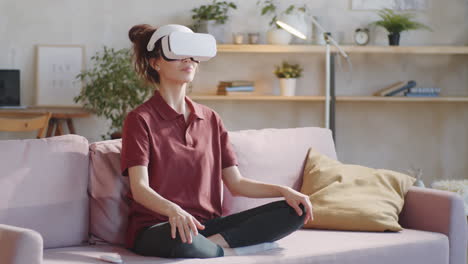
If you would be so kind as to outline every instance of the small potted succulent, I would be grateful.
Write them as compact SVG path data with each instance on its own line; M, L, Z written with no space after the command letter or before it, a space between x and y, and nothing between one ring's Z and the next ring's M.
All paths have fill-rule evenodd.
M191 10L193 14L191 18L195 21L192 27L195 32L204 33L208 33L214 36L218 43L224 43L225 24L228 19L228 13L229 9L237 9L236 3L230 2L213 0L211 4L206 5L202 5L198 8L194 8Z
M272 16L272 17L269 23L270 28L267 33L267 42L270 44L276 44L285 45L289 44L292 38L291 34L283 29L278 25L277 25L276 21L281 15L285 15L302 16L306 13L306 5L301 7L297 7L292 4L286 9L278 14L278 5L276 0L258 0L256 4L261 6L261 15L264 16Z
M297 78L301 78L303 69L299 64L293 64L283 61L281 65L275 65L274 73L276 77L280 79L280 88L282 96L295 96L296 82Z
M384 28L388 31L389 45L394 46L398 46L400 38L400 33L404 31L414 30L421 29L426 29L431 31L431 28L421 23L412 20L415 15L410 13L400 14L395 13L392 9L385 8L384 9L377 11L381 19L370 24L380 26Z
M91 57L91 61L94 62L91 68L78 74L77 78L83 81L85 84L78 96L74 97L75 103L79 102L83 102L83 108L92 112L98 116L102 116L111 121L110 130L106 135L101 135L102 140L120 138L123 123L128 112L129 112L142 103L152 95L153 87L144 83L134 70L131 60L130 50L125 48L118 50L104 46L103 52L97 52L96 55Z

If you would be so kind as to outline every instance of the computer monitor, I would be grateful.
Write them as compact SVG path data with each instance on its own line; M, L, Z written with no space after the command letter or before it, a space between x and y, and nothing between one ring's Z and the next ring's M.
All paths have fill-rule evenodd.
M20 106L20 70L14 69L0 69L0 107L5 106L9 107L10 106L14 107L15 106Z

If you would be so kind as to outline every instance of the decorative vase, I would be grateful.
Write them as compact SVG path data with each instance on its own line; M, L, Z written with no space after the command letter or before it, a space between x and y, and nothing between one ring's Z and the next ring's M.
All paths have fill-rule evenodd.
M296 81L297 78L280 78L280 94L283 96L293 96L295 95Z
M267 31L267 42L268 44L287 45L289 44L292 38L292 35L283 29L273 28Z
M424 182L420 179L417 179L414 184L414 186L425 188Z
M413 165L412 164L412 168L409 170L406 171L413 177L417 179L416 180L413 185L414 186L425 188L424 182L422 180L422 174L423 176L422 169L420 168L418 168Z
M221 44L225 42L224 38L225 32L225 24L222 24L216 23L216 20L202 20L199 25L198 30L199 33L207 33L213 35L213 37L215 37L217 44Z
M397 46L399 45L400 37L400 33L392 33L388 35L389 41L389 45L392 46Z

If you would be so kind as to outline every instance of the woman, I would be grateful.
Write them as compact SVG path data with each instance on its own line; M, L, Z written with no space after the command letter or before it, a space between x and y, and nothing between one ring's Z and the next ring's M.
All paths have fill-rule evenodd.
M126 237L126 247L139 255L175 258L207 258L242 254L241 248L253 247L275 241L302 227L312 216L312 206L307 196L286 186L263 183L243 178L239 172L237 158L228 138L228 133L219 115L209 107L195 102L186 96L187 84L191 82L200 63L192 58L169 60L162 54L160 38L151 51L146 50L156 28L142 23L131 28L128 36L133 43L133 52L136 71L155 87L153 96L128 114L124 122L122 140L121 162L122 176L129 176L130 189L128 195L131 202L128 227ZM228 216L222 217L221 191L223 181L232 194L250 197L283 197L286 199L267 204Z

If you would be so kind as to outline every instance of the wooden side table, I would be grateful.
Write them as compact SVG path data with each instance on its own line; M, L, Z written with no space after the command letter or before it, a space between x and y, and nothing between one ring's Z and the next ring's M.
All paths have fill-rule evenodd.
M0 116L3 114L11 116L12 115L18 115L16 116L27 115L33 113L40 113L51 112L52 115L49 121L46 137L64 135L64 129L62 125L65 121L68 128L68 133L72 134L76 134L76 132L73 123L73 118L78 118L89 117L92 113L89 112L80 107L57 107L49 106L51 107L37 106L28 106L28 108L22 109L0 109Z

